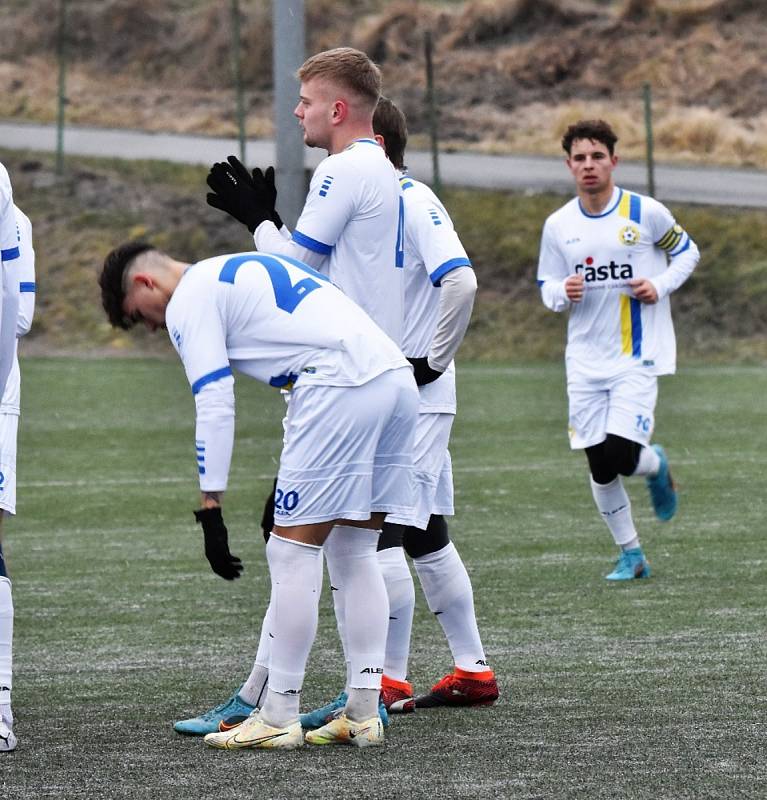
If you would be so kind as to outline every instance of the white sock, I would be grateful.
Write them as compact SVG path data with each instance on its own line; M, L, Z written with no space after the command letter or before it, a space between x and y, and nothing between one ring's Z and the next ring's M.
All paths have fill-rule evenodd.
M321 559L321 547L295 542L272 534L266 548L272 586L270 604L265 620L268 624L269 646L269 670L267 699L262 709L263 720L276 727L283 727L297 720L300 696L308 656L316 634L318 614L317 561Z
M402 681L407 680L411 634L415 602L415 593L413 579L405 555L404 549L400 546L388 548L378 551L377 556L380 563L389 602L389 615L384 668L385 675L395 680Z
M269 673L268 666L260 665L257 660L253 665L252 670L238 694L242 700L255 707L260 708L264 703L268 681Z
M11 692L12 686L12 648L14 612L11 589L11 581L3 575L0 579L0 706L7 707L10 715ZM5 711L2 718L6 718Z
M323 545L323 552L327 567L337 627L344 655L345 669L345 680L344 689L348 694L350 678L350 665L346 637L344 599L344 594L342 590L343 577L339 571L339 565L343 561L334 557L333 551L338 548L342 548L344 535L336 536L336 532L339 526L335 526Z
M269 674L270 632L273 622L270 618L271 604L267 608L262 625L258 649L254 663L249 675L239 692L239 696L246 702L260 709L265 701ZM317 562L317 570L316 581L318 598L321 592L323 575L323 565L321 557Z
M647 446L643 446L640 452L637 466L632 475L641 476L655 476L660 468L661 460L657 452L651 447Z
M350 688L348 699L344 712L349 719L355 722L361 722L378 715L379 691L375 689L370 689Z
M380 531L348 526L335 526L324 546L325 555L332 584L340 594L338 599L343 605L343 627L342 639L345 643L345 652L350 665L349 689L356 688L379 690L383 668L389 612L387 594L376 551Z
M620 475L608 484L599 484L590 478L592 492L597 508L608 527L616 544L621 547L631 544L636 540L635 546L639 546L638 537L631 514L631 504Z
M453 543L449 542L446 546L433 553L414 559L414 565L430 610L436 615L446 636L456 666L467 671L484 671L488 669L477 625L474 607L472 586L464 564Z

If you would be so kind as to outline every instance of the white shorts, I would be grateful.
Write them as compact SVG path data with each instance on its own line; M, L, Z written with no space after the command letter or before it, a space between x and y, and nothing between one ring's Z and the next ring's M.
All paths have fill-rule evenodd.
M357 387L298 386L293 390L285 423L285 436L275 496L275 524L286 527L323 522L335 519L366 520L375 512L410 514L413 506L413 449L419 398L410 367L386 371L367 383Z
M599 381L569 381L567 389L569 400L569 428L571 449L583 449L603 442L609 432L643 445L649 444L654 426L654 415L657 398L657 376L638 372L629 372L616 377Z
M414 453L414 473L415 503L412 514L407 516L389 515L386 521L395 524L403 524L425 530L432 514L452 515L454 511L453 504L453 489L452 466L448 446L454 415L446 413L420 413L417 419Z
M15 514L16 508L16 478L17 438L19 415L3 413L0 416L0 508L8 514Z

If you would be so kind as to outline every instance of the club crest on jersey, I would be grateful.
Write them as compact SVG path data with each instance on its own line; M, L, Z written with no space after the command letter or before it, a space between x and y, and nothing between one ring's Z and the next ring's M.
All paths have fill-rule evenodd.
M594 259L590 256L585 259L583 263L575 265L575 274L584 274L584 279L587 283L614 280L625 280L633 278L633 268L631 264L618 264L612 259L608 265L594 265Z
M632 225L628 225L621 228L618 233L619 239L625 245L631 246L639 243L640 239L640 235L638 229Z

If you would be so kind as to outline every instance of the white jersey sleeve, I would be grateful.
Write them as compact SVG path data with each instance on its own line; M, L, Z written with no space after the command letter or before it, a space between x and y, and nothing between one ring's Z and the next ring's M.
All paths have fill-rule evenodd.
M21 338L30 331L35 311L36 293L35 256L33 247L32 228L29 218L19 208L15 207L19 235L20 251L18 275L19 279L19 305L16 335Z
M678 224L669 210L662 204L651 198L647 198L648 223L651 227L655 246L666 252L669 260L668 267L665 271L651 279L660 300L666 297L681 286L690 276L696 267L700 257L698 247L685 230Z
M30 330L34 313L35 303L35 269L31 222L21 210L14 206L17 223L20 255L17 262L18 284L18 300L17 321L15 337L22 337ZM7 379L0 406L0 413L19 415L20 411L20 374L16 341L12 350L14 351L13 362Z
M223 322L215 307L202 312L192 304L175 303L168 306L167 325L171 341L181 358L195 400L196 412L195 445L200 487L201 491L224 491L227 487L234 437L235 404L234 399L234 382L226 347L226 337Z
M7 380L14 364L16 352L16 329L18 314L19 293L18 288L18 260L21 252L11 185L7 170L0 163L0 265L2 269L2 299L0 303L0 396L4 393Z
M559 247L555 230L555 224L550 216L545 222L541 239L539 256L537 282L540 289L543 302L550 309L557 313L569 308L570 304L565 292L564 283L569 274L568 264Z
M449 214L436 196L426 185L405 176L400 180L405 206L405 249L406 271L415 268L417 274L406 276L406 327L408 344L415 349L409 354L415 357L428 356L429 363L433 368L444 372L452 361L463 339L470 320L477 284L470 260L455 230ZM414 330L420 329L420 337Z

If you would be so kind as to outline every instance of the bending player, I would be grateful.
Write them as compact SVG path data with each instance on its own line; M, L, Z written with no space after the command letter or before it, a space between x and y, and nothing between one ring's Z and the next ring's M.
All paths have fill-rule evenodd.
M662 521L671 520L677 508L677 496L663 447L649 444L654 430L658 375L675 373L676 351L669 296L690 276L699 259L698 248L668 210L654 199L618 188L612 176L618 160L613 150L618 137L603 120L583 120L569 127L562 140L568 167L575 180L577 196L545 220L537 276L544 304L554 311L570 310L566 361L571 448L586 450L594 501L621 552L608 580L621 581L650 577L650 567L641 546L621 476L645 476L656 515Z
M276 487L281 514L266 547L272 585L271 600L263 626L270 641L267 691L263 707L234 728L206 736L207 744L220 748L294 749L305 742L297 714L306 663L316 631L319 595L317 581L324 546L332 529L341 543L324 557L344 577L350 604L346 622L354 682L343 715L305 737L312 744L342 743L363 747L384 742L378 706L389 607L375 549L385 513L406 513L412 505L412 453L418 398L408 362L389 338L347 297L317 272L293 259L255 253L212 258L189 266L141 243L129 243L108 254L100 280L104 306L112 325L127 328L141 321L152 331L165 326L186 370L196 403L196 444L202 507L194 514L203 527L206 555L214 571L226 579L238 578L243 566L229 551L221 504L227 481L234 436L234 401L232 368L275 387L293 384Z

